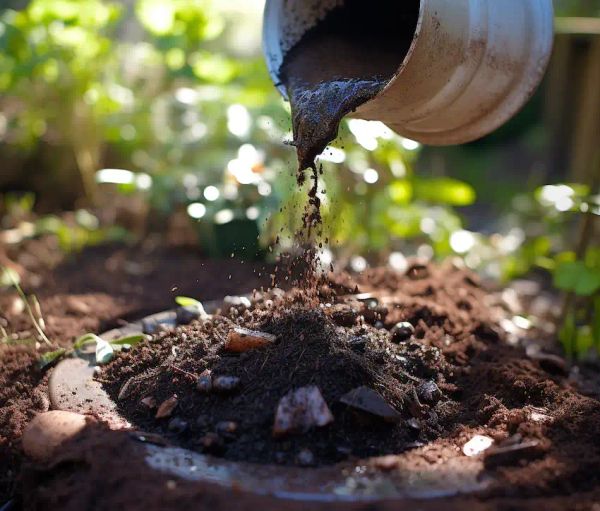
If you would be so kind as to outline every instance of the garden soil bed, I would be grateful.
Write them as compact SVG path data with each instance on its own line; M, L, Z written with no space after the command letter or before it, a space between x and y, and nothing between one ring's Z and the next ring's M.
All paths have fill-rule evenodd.
M118 404L120 412L138 428L159 435L170 443L235 461L285 465L322 466L379 456L364 463L365 470L392 471L402 466L403 476L465 457L464 446L477 435L487 436L494 445L482 454L483 468L478 480L489 481L471 496L445 499L447 509L597 509L600 483L600 397L596 391L598 375L586 379L557 356L529 358L521 348L509 342L497 323L503 314L473 275L448 263L441 266L415 267L404 276L386 269L370 270L357 279L339 275L320 289L318 304L300 291L255 293L252 304L231 305L215 316L154 335L152 340L115 359L97 376ZM183 481L166 481L143 466L141 454L120 434L95 426L71 443L50 466L32 466L26 472L24 492L28 509L48 509L60 502L60 509L88 509L101 498L103 509L175 509L183 503L214 509L301 509L300 504L277 502L268 507L265 498L246 494L235 497ZM226 349L233 330L242 327L270 334L269 345L239 354ZM314 417L305 412L311 408L301 397L281 403L291 392L308 388L318 404ZM293 423L301 417L295 432L284 433L274 424L280 411L297 411L287 418ZM408 501L398 506L385 502L351 507L358 509L409 509L415 504ZM307 420L324 414L326 419L308 428ZM439 509L439 503L418 505L424 509ZM326 404L314 397L315 387ZM80 489L94 484L94 491Z
M58 346L70 346L75 338L87 332L97 333L125 324L128 320L173 307L174 297L181 294L206 299L217 299L229 294L247 293L270 282L269 267L262 264L233 261L212 261L202 258L195 249L171 248L151 243L133 247L114 245L91 248L70 257L64 257L48 238L30 241L9 256L17 263L25 291L36 295L40 302L48 337ZM17 480L22 460L20 440L23 429L36 413L48 410L47 384L50 371L40 371L37 364L41 352L47 349L16 340L12 345L0 344L0 506L18 491ZM0 323L11 333L17 333L22 341L32 336L32 326L26 314L14 305L17 300L16 292L4 291L0 293Z

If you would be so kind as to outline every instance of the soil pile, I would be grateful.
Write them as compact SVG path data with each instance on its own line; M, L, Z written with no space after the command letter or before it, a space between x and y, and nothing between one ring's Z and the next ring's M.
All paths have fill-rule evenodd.
M567 385L566 365L551 358L531 360L521 350L506 343L484 291L473 275L450 265L439 268L415 265L404 276L389 270L368 271L358 282L342 277L320 289L321 306L315 309L305 305L303 293L274 291L256 296L252 303L233 305L219 315L158 335L152 342L119 357L104 370L100 378L120 406L121 413L141 429L160 434L182 446L234 460L307 466L325 465L352 458L401 453L415 466L460 456L463 445L480 433L496 442L486 455L486 465L520 495L547 495L594 489L599 484L600 450L596 439L600 413L598 395L586 397ZM240 353L227 350L236 327L259 330L264 346ZM300 425L295 431L278 431L280 410L294 412L284 417ZM504 495L509 486L498 485L490 492ZM307 394L312 396L314 407L306 404Z

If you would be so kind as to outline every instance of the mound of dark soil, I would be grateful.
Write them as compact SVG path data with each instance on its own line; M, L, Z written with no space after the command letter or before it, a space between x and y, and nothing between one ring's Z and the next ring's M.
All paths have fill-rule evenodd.
M403 275L387 270L369 271L356 282L341 276L320 291L320 304L308 303L300 291L256 294L250 307L235 305L211 318L155 336L153 340L127 354L120 355L99 377L119 404L121 413L139 428L162 434L178 445L231 459L265 463L324 465L351 458L400 453L417 463L433 463L461 455L460 448L477 433L493 438L496 446L486 454L486 467L507 483L494 486L490 493L544 496L591 490L600 483L600 444L596 441L600 414L599 396L583 396L567 380L567 365L552 359L529 359L521 349L508 344L496 322L496 310L489 306L490 297L473 275L449 264L442 267L414 267ZM316 385L332 413L334 422L301 433L273 436L273 424L280 401L293 390ZM275 335L273 344L240 354L225 350L230 332L239 326ZM198 379L206 378L209 370L213 384L217 377L230 377L237 384L228 392L198 390ZM157 407L169 400L174 407L165 417L157 419ZM347 396L360 394L370 413Z

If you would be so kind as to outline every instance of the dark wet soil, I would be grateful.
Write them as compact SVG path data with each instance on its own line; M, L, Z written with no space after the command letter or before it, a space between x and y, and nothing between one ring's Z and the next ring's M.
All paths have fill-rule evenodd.
M131 247L113 245L87 249L81 253L66 257L46 238L30 241L10 255L21 271L23 287L28 294L35 294L40 302L48 336L55 346L70 346L75 338L87 332L100 333L151 313L173 308L176 295L192 296L204 300L217 299L229 294L246 293L269 283L271 268L263 264L234 261L213 261L202 258L195 249L170 248L152 243ZM0 506L14 494L21 464L20 437L24 428L36 413L46 411L49 405L47 397L47 372L39 371L37 363L41 352L51 349L27 340L33 337L32 325L26 313L15 309L16 292L0 290L0 324L10 333L18 334L19 339L10 344L0 344Z
M140 428L161 434L179 445L234 460L293 465L306 464L306 451L312 455L309 464L320 465L367 456L402 453L411 464L436 463L461 455L461 447L477 433L491 437L499 450L491 450L484 463L501 481L488 491L488 496L560 496L599 488L600 446L597 441L600 418L599 395L583 395L568 377L568 366L529 359L519 347L509 345L497 323L496 310L487 305L490 296L472 275L449 264L439 267L415 267L404 276L386 269L369 271L357 280L337 276L335 284L321 290L321 307L307 307L299 293L257 295L250 311L242 307L156 337L153 341L115 360L100 377L119 404L121 412ZM329 425L300 434L274 438L272 431L278 401L292 390L316 384L336 419ZM398 414L398 421L391 423L342 403L344 395L360 386L376 391ZM239 355L226 352L224 346L230 330L239 325L276 335L276 344ZM239 377L239 387L229 393L199 393L196 380L207 368L216 376ZM177 395L177 406L169 417L159 420L142 400L151 397L158 404ZM407 321L415 329L412 337L403 330L396 324ZM356 291L374 293L374 297L355 296ZM222 424L235 422L233 431Z
M401 65L410 47L418 20L420 0L399 1L393 0L383 0L367 7L362 0L348 0L341 6L333 9L288 52L280 73L281 81L286 85L292 108L294 143L297 149L300 171L315 166L315 159L336 136L342 118L378 94L386 85Z

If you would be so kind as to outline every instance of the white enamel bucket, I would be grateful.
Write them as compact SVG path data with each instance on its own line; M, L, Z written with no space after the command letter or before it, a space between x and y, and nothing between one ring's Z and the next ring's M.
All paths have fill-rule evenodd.
M442 145L466 143L489 134L515 115L532 95L542 79L552 50L553 36L553 13L552 0L421 0L419 19L411 47L392 80L379 95L358 109L352 116L364 119L382 121L401 135L425 144ZM264 50L270 74L284 97L286 92L279 79L279 71L286 52L300 40L303 34L335 7L343 4L345 0L267 0L264 19Z

